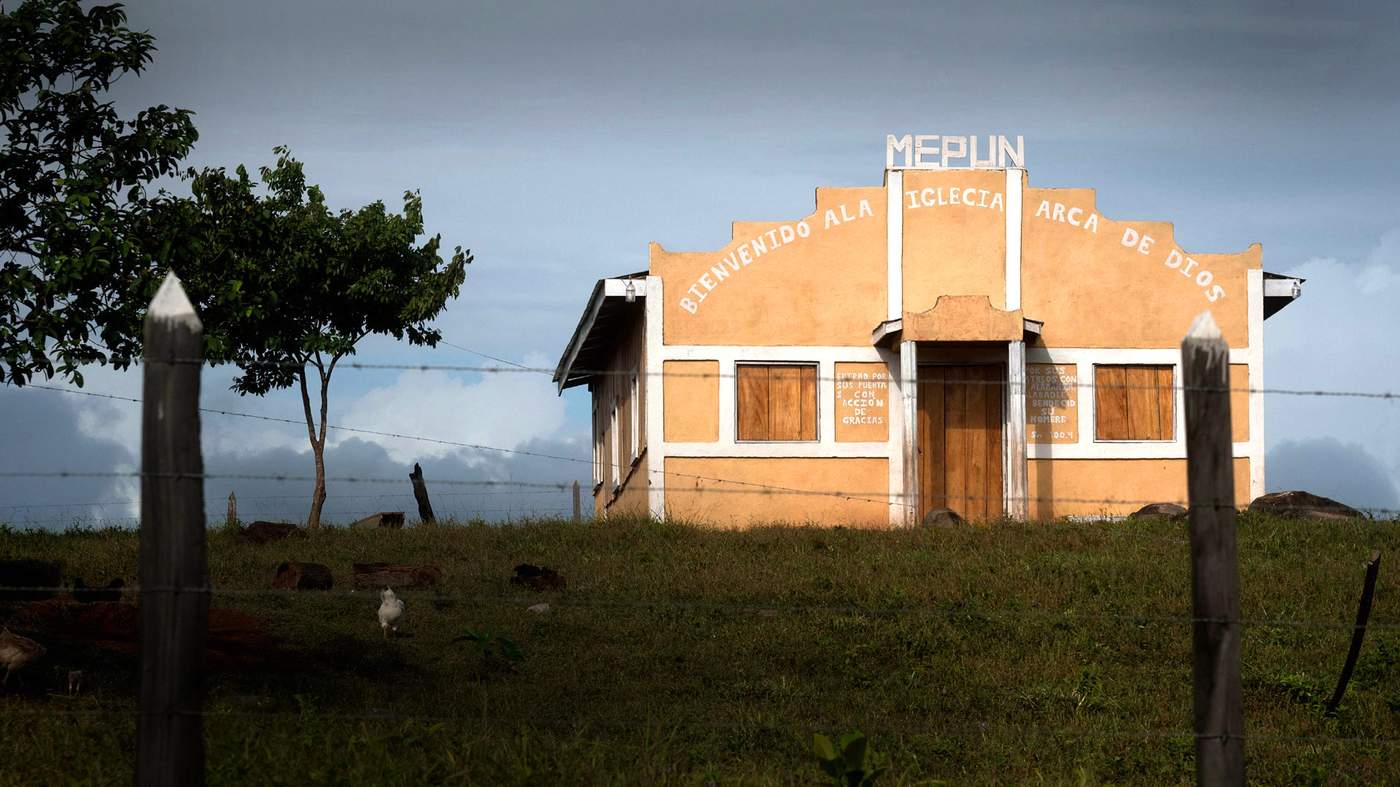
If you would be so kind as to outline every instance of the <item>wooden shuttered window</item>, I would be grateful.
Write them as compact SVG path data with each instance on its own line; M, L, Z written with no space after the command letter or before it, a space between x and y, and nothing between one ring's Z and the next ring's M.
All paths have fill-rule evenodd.
M737 368L737 439L741 441L817 441L817 366L804 364L761 365L757 364L739 364Z
M1121 440L1164 441L1174 439L1174 410L1175 396L1172 365L1096 365L1094 381L1096 440Z

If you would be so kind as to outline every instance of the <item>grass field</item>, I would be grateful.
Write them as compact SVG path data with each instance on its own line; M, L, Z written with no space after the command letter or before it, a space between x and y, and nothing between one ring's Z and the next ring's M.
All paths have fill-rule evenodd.
M862 731L887 771L878 783L1192 783L1190 625L1174 620L1190 613L1189 556L1185 525L1161 522L1025 524L901 531L772 527L739 532L644 522L442 526L380 531L328 529L307 538L251 547L218 530L209 537L210 581L221 590L266 590L276 566L287 558L326 563L337 577L334 591L215 594L212 606L236 608L265 620L287 654L275 668L225 668L209 675L206 725L209 784L814 784L822 779L811 750L812 734ZM1251 783L1375 784L1400 781L1400 628L1372 629L1340 715L1327 720L1318 707L1333 688L1351 633L1346 628L1252 625L1245 629L1243 669L1248 769ZM0 702L0 784L127 784L132 779L137 681L134 656L54 646ZM1290 523L1244 515L1239 526L1244 618L1351 624L1369 551L1393 560L1400 545L1400 522ZM137 535L118 531L51 533L0 531L0 557L61 559L67 576L136 581ZM398 639L383 642L375 617L377 594L349 592L350 564L361 560L437 564L445 574L440 589L402 591L408 610ZM535 594L507 582L519 562L548 565L567 576L567 592ZM516 665L457 639L470 628L506 638L524 653ZM1372 622L1400 623L1391 563L1383 563ZM82 668L92 689L72 698L62 692L67 669ZM525 609L541 600L552 605L542 616Z

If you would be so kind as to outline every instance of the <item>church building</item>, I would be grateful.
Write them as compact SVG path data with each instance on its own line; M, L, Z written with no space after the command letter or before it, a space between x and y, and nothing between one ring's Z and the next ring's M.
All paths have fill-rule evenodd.
M598 280L554 374L559 390L586 384L592 393L595 514L635 514L729 526L774 522L893 526L917 524L930 509L949 508L970 520L1124 516L1147 502L1180 502L1186 499L1186 450L1179 347L1194 317L1209 309L1229 345L1236 495L1241 505L1264 493L1264 320L1300 295L1302 280L1266 273L1259 244L1234 253L1196 253L1179 248L1169 222L1112 218L1099 213L1094 189L1031 186L1019 137L890 136L882 186L817 188L812 213L780 221L734 221L729 243L714 251L670 251L653 242L646 271Z

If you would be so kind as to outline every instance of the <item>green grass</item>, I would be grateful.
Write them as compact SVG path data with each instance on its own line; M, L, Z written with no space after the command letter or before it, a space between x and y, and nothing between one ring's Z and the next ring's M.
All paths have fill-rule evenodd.
M222 589L264 589L282 559L323 562L336 574L336 591L216 595L212 603L263 617L297 660L286 670L224 670L209 677L206 726L209 784L813 784L822 776L811 753L812 733L866 732L888 784L970 783L1192 783L1194 764L1191 738L1149 734L1191 731L1190 625L1125 619L1189 616L1189 551L1183 524L1022 524L902 531L773 527L737 533L642 521L579 525L545 522L513 526L467 525L380 531L326 530L306 539L249 547L222 532L210 533L211 582ZM1386 783L1399 777L1400 707L1400 629L1372 629L1339 717L1321 715L1351 637L1345 628L1248 626L1244 637L1244 696L1249 777L1252 783ZM24 675L26 688L0 697L0 784L131 783L137 677L134 659L57 649ZM1304 523L1242 516L1239 530L1244 617L1352 623L1366 557L1377 547L1390 561L1400 545L1400 522ZM62 559L68 576L136 581L137 536L121 531L46 533L0 531L0 557ZM351 562L373 560L440 565L445 578L439 591L401 591L408 609L399 640L383 642L374 616L377 594L348 592ZM531 595L506 581L519 561L549 565L568 577L566 594ZM519 645L525 658L511 671L456 637L487 628ZM1400 623L1390 564L1383 564L1372 621ZM96 689L74 699L61 694L59 674L82 667ZM51 715L47 710L120 710L116 715ZM553 607L545 616L524 609L543 599ZM420 719L346 718L386 712ZM1284 739L1349 738L1341 743Z

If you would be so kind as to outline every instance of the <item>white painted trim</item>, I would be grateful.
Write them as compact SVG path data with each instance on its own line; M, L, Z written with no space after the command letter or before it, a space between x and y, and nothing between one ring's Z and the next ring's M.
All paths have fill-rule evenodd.
M1005 203L1005 311L1015 311L1021 308L1022 199L1023 179L1023 170L1016 168L1006 168L1005 173L1006 178L1005 187L1006 196Z
M635 279L608 278L598 280L582 317L577 325L564 354L553 376L553 380L557 385L557 393L562 394L577 356L589 334L605 300L611 297L626 297L627 281L637 282ZM649 289L644 288L639 292L634 292L634 297L645 297ZM658 300L662 297L659 291L653 300Z
M648 506L650 515L657 520L665 519L665 485L664 412L663 337L663 305L662 278L648 275L645 280L645 353L648 376L645 382L646 397L648 476Z
M889 524L896 527L903 525L905 518L905 508L903 504L904 466L903 442L905 438L904 426L905 418L902 404L901 357L897 348L881 350L889 377L887 392L888 412L888 426L886 450L888 464Z
M1025 369L1026 347L1024 340L1008 342L1007 363L1007 390L1005 414L1003 465L1004 512L1013 519L1022 520L1028 519L1028 486L1026 418L1026 373Z
M1265 458L1265 405L1262 390L1265 386L1264 365L1263 308L1268 284L1274 281L1299 283L1297 279L1264 281L1262 269L1247 270L1248 324L1248 343L1247 354L1249 367L1248 385L1252 392L1249 396L1248 443L1250 447L1250 501L1264 494L1266 489Z
M879 347L885 344L887 338L891 337L893 334L902 332L902 318L882 321L872 332L872 337L871 345Z
M903 501L901 522L905 525L912 527L917 525L920 491L918 474L917 451L918 442L917 427L918 390L917 385L918 356L917 342L903 340L900 344L900 372L899 376L903 418L901 447L902 471L901 497L891 499Z
M732 419L732 432L734 436L730 442L736 445L757 445L766 446L792 444L821 445L835 443L835 434L834 423L828 427L823 416L822 400L829 395L834 395L834 368L820 362L800 360L766 361L736 360L733 364L733 377L720 377L731 385ZM817 436L815 440L750 440L740 441L737 437L738 366L783 366L815 367L816 383L814 412L817 423ZM721 367L722 375L725 367Z
M722 365L742 360L759 362L801 361L880 362L883 358L875 347L860 345L824 346L814 345L777 345L755 346L729 345L666 345L661 350L664 360L718 360ZM722 373L732 374L732 369L726 371L722 369Z
M1150 348L1054 348L1034 347L1027 350L1027 363L1075 364L1079 386L1077 427L1078 441L1072 444L1029 443L1027 454L1029 459L1181 459L1186 458L1184 393L1181 389L1180 349ZM1094 436L1096 399L1093 384L1093 369L1096 364L1167 365L1173 367L1174 401L1173 439L1164 441L1100 441ZM1260 388L1253 378L1255 365L1253 348L1230 348L1229 364L1250 364L1251 372L1250 388ZM1250 441L1233 443L1233 457L1251 457L1251 476L1255 465L1254 425L1251 421ZM1251 404L1251 420L1257 407ZM1262 355L1257 365L1262 369ZM1251 399L1262 396L1251 393ZM1260 311L1262 328L1262 301Z
M641 440L643 404L640 399L639 376L639 370L634 367L628 377L629 421L629 461L635 463L640 456L642 448Z
M669 456L681 451L700 451L694 455L715 456L841 456L848 450L864 450L861 456L890 456L887 443L849 443L836 441L834 412L836 363L880 363L890 370L891 358L875 348L862 346L732 346L677 345L661 347L657 352L664 361L717 361L719 370L718 401L719 432L717 442L704 444L660 441L659 450ZM777 441L738 442L737 437L737 366L742 363L813 364L817 366L818 383L817 394L818 440L797 442ZM867 449L851 449L847 447L879 445L886 449L873 453ZM890 429L894 429L894 406L890 403Z
M1047 363L1066 364L1084 361L1101 364L1169 364L1180 366L1180 348L1061 348L1029 347L1027 353L1027 363ZM1231 348L1229 363L1242 364L1249 362L1248 348Z
M902 317L903 307L902 280L903 212L903 175L902 171L886 170L887 249L887 319L896 319Z
M669 457L785 458L887 458L889 447L887 442L839 442L831 443L806 441L802 442L762 442L754 441L729 444L713 443L666 443L666 450Z
M1110 441L1068 444L1028 444L1028 459L1186 459L1186 450L1184 440L1170 441ZM1233 457L1238 458L1250 457L1251 445L1248 441L1233 443Z

